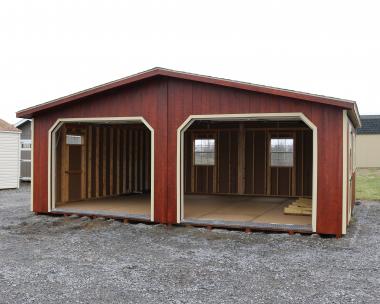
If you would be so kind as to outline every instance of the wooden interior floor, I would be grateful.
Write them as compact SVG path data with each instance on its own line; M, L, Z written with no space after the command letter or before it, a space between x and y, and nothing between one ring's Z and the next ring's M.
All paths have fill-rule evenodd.
M184 202L184 216L185 220L212 220L223 221L248 222L278 224L311 225L312 221L311 216L289 215L285 215L283 212L284 207L288 205L292 200L288 198L262 197L241 196L233 195L190 195L185 195Z
M86 213L90 213L105 214L111 215L114 214L123 215L127 217L126 215L138 215L144 217L150 217L150 194L134 194L132 195L125 195L110 197L96 199L77 201L73 202L69 202L62 204L58 204L56 209L60 211L61 210L74 210L78 212L82 211Z
M233 222L247 222L277 224L311 225L311 216L285 215L283 212L284 207L289 205L292 200L288 198L262 197L241 196L233 195L193 195L189 194L185 195L184 206L184 216L185 220L195 220L208 221L206 220ZM114 215L128 217L134 215L138 218L150 218L150 194L134 194L136 195L119 196L71 202L57 205L55 210L60 212L97 214L101 214Z

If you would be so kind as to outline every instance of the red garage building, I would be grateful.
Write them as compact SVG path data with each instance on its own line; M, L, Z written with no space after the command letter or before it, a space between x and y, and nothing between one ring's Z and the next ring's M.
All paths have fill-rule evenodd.
M204 226L233 227L256 230L294 231L338 235L345 234L353 206L355 183L355 135L360 123L356 102L351 101L180 72L159 68L154 69L83 91L17 112L17 117L32 119L33 145L32 211L39 213L83 214L171 224L181 223Z

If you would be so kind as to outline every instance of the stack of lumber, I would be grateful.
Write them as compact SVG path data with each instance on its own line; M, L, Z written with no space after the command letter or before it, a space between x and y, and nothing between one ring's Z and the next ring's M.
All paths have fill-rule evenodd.
M308 198L298 198L297 200L291 203L286 207L284 209L284 214L289 215L312 215L312 200Z

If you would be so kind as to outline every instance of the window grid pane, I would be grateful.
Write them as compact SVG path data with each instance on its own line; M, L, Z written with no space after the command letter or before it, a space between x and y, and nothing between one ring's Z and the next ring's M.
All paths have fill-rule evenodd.
M195 139L194 142L194 165L215 165L215 139Z
M68 135L70 134L66 135L66 144L69 145L82 145L82 136L78 135Z
M294 139L292 138L272 138L271 141L271 166L274 167L293 167L293 159Z

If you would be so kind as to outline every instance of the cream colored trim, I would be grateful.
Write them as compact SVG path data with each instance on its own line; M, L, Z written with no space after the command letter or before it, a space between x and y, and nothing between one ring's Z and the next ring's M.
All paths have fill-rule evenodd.
M9 133L20 134L23 132L19 131L6 131L2 130L1 133Z
M31 119L31 144L32 142L31 151L31 179L30 177L31 185L31 190L30 209L33 213L33 203L34 185L34 146L34 119Z
M357 168L356 157L356 136L357 136L355 127L352 128L353 136L352 148L353 154L353 171L356 175Z
M354 129L352 126L352 122L348 119L348 127L349 125L348 132L348 145L347 150L351 149L351 159L350 157L348 166L353 170L349 170L349 175L348 188L349 192L347 194L347 207L348 209L346 213L347 215L347 227L350 223L351 219L352 196L352 175L355 171L354 162L353 160L355 151L353 146L354 136L353 134L351 135ZM349 153L347 153L348 157Z
M61 118L57 120L49 130L48 135L48 142L49 140L48 149L48 209L50 213L55 207L55 199L51 199L55 197L55 175L51 175L52 169L52 165L54 170L55 162L55 149L52 149L52 144L55 144L55 133L63 123L70 122L85 122L89 123L91 122L95 123L103 121L104 122L110 121L122 123L128 121L133 122L142 122L151 132L151 213L150 218L153 223L154 219L154 130L144 117L140 116L133 117L114 117L80 118Z
M55 198L56 187L55 179L55 175L51 175L52 169L55 173L56 168L55 167L55 162L56 156L55 149L52 148L56 146L56 135L55 137L56 132L61 126L63 123L57 120L57 122L49 129L48 136L48 212L52 212L50 211L55 208L55 199L53 201L51 198ZM53 183L52 181L53 178Z
M256 120L261 118L265 118L271 120L277 119L287 120L292 119L297 120L301 120L313 130L313 167L312 190L312 231L316 233L317 219L317 174L318 166L317 127L302 113L296 112L294 113L255 113L233 114L200 115L190 115L177 130L177 223L180 223L184 217L184 208L183 204L184 198L184 188L183 173L184 169L183 158L183 134L190 126L194 120L224 120L222 121L231 120Z
M48 167L49 173L52 172L56 172L56 154L55 152L57 143L56 140L56 132L55 132L48 138L49 142L48 146L49 152L50 155L51 153L51 163L49 160ZM48 188L49 189L51 188L51 193L47 193L49 198L51 197L55 198L56 196L56 190L55 175L53 175L54 177L54 181L51 187ZM50 213L51 209L51 204L48 204L48 210ZM55 209L55 199L53 202ZM59 128L58 127L54 130L58 130ZM63 124L59 124L60 127ZM54 151L53 153L51 152ZM50 182L50 177L49 180Z
M18 152L17 173L17 189L21 188L20 187L21 169L21 133L19 133L18 138Z
M360 116L357 105L358 104L354 103L354 112L358 121L358 126L356 127L361 128L362 126L362 125L361 121ZM348 111L347 114L348 116Z
M349 136L349 141L348 148L352 148L351 149L352 156L351 154L352 159L349 160L349 165L352 169L349 173L349 182L348 199L347 226L350 224L352 213L353 196L352 195L353 188L352 179L352 175L357 172L356 171L355 155L356 155L355 145L356 137L355 128L351 120L348 120L349 126L348 134ZM346 154L349 155L349 153Z
M347 110L343 110L343 152L342 150L343 156L343 170L342 174L343 178L342 183L343 181L342 192L342 234L346 234L347 222L347 155L348 151L347 146L347 139L348 123Z

